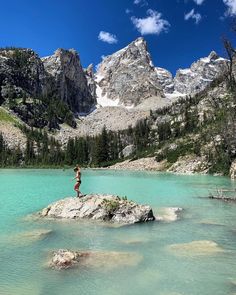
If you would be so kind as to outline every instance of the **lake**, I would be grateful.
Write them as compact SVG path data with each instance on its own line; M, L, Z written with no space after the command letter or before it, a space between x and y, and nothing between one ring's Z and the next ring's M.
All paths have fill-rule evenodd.
M235 183L228 178L200 175L187 176L152 172L137 172L102 170L82 170L82 179L81 192L86 193L110 193L125 196L134 201L152 206L155 212L160 212L166 207L180 207L185 208L176 222L153 222L128 226L115 227L97 222L53 221L32 219L26 216L41 209L54 201L67 196L73 196L73 170L27 170L1 169L0 174L0 222L1 226L0 241L0 295L47 295L80 294L129 295L133 294L180 295L236 295L236 204L215 200L211 200L206 197L218 188L235 189ZM121 265L106 261L103 266L90 266L74 269L57 271L48 268L47 264L51 252L61 248L79 250L127 252L139 258L131 265ZM213 241L218 244L220 251L213 252L202 249L173 247L173 245L203 240ZM50 234L46 235L41 239L34 239L29 233L39 230L51 230Z

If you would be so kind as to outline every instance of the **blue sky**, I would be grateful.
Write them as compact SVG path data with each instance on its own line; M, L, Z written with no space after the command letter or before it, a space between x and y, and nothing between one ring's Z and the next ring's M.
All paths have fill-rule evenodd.
M0 22L0 46L15 46L32 48L41 56L51 55L58 47L76 49L79 53L84 67L92 63L97 64L101 61L101 57L112 53L120 49L141 35L146 39L155 66L163 67L174 73L179 68L189 67L192 62L209 54L211 50L216 50L219 54L224 55L221 38L225 35L236 39L230 32L230 27L233 18L236 14L236 0L66 0L40 0L36 1L28 0L13 0L9 1L1 1Z

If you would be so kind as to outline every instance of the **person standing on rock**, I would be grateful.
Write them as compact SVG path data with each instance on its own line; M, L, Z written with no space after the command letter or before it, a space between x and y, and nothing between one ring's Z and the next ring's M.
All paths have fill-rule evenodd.
M78 165L74 168L74 173L75 171L76 175L73 179L76 179L76 183L74 187L74 189L77 193L77 197L80 197L80 190L79 190L81 183L81 171L79 166Z

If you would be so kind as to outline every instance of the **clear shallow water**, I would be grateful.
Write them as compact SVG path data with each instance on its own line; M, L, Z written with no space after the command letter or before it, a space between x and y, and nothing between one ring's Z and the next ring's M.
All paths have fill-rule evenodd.
M0 170L0 295L43 295L78 294L82 295L105 294L126 294L189 295L219 295L236 294L236 286L231 282L236 280L236 204L230 204L205 198L213 190L218 187L235 188L235 184L225 177L199 176L182 176L142 172L98 171L87 170L82 173L83 178L81 189L83 193L112 193L121 195L138 202L150 204L154 208L179 206L185 209L180 220L172 223L156 222L116 228L91 222L51 222L43 220L30 220L24 218L29 214L39 210L55 200L74 194L73 190L72 171L52 170ZM91 267L62 271L54 271L47 268L46 264L50 251L60 248L79 249L102 251L134 252L142 257L141 261L131 266L102 268ZM194 240L211 240L219 244L226 252L203 256L187 255L177 255L172 251L168 250L168 246L177 243L187 243ZM40 240L30 240L19 235L23 232L31 231L37 229L47 229L52 230L51 234Z

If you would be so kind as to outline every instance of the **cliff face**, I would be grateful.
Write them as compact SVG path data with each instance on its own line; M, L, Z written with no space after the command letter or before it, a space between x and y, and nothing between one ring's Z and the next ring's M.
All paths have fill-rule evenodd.
M73 114L82 113L88 113L96 106L95 85L93 75L89 69L87 75L91 81L87 80L86 75L82 68L78 54L73 50L68 50L58 49L54 55L46 58L40 59L36 53L29 49L10 48L0 50L0 105L3 104L15 112L24 122L33 127L42 128L46 126L50 128L59 128L59 124L65 122L71 126L75 127L76 125Z
M173 93L174 91L174 80L172 74L167 70L163 68L157 67L155 69L157 74L158 80L165 94L166 93Z
M91 94L94 99L96 98L96 86L95 77L94 73L93 64L90 64L85 70L84 68L85 77L86 75L87 83L88 87Z
M93 108L96 103L96 98L92 94L88 85L86 77L82 67L80 61L79 57L75 50L70 50L58 49L53 56L46 57L42 59L46 72L53 78L55 90L60 99L66 103L70 108L73 112L82 113L87 113Z
M7 50L0 50L0 79L1 95L3 99L8 97L8 88L11 88L11 91L14 91L16 96L22 96L23 93L34 97L41 95L46 94L48 90L48 79L47 74L44 69L43 63L36 53L29 49L11 49Z
M135 106L151 96L163 97L163 92L159 84L158 77L154 67L153 67L150 56L147 50L147 44L143 38L139 38L126 47L111 55L106 57L99 66L96 75L98 102L101 101L101 104L107 100L116 101L116 105Z
M227 60L218 56L213 50L208 57L202 58L197 61L198 62L193 63L189 69L179 69L174 80L174 86L175 90L181 93L192 94L198 93L206 88L210 83L221 75L228 70L227 64L228 62Z

